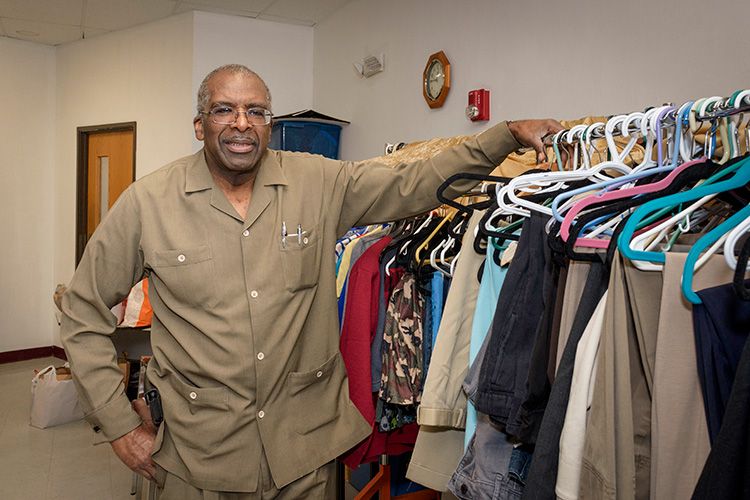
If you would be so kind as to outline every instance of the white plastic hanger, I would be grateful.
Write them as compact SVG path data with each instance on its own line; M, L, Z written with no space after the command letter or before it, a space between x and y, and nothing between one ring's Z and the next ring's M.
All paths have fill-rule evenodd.
M745 233L750 232L750 216L729 232L723 246L724 256L728 266L733 270L735 270L737 266L737 259L735 255L735 251L738 241ZM748 270L750 270L750 264L748 264Z

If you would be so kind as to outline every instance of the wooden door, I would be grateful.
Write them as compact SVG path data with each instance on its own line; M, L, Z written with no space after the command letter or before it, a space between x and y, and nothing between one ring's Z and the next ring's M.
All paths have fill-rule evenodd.
M119 196L135 180L135 123L108 126L79 128L78 208L77 225L76 263L80 261L85 246L102 220Z
M88 165L87 216L87 242L102 219L120 195L133 181L133 131L116 131L91 134L89 138Z

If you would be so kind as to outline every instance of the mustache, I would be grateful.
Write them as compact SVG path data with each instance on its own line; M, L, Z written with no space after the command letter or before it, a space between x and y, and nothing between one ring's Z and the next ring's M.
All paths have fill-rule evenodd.
M230 142L238 142L238 141L252 144L253 146L257 146L258 142L256 138L248 136L240 135L235 135L223 138L221 141L225 143Z

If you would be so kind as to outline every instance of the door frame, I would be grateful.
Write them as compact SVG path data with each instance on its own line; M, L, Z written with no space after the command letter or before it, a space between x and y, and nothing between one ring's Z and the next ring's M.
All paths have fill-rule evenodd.
M96 133L109 132L133 131L133 150L132 183L136 177L136 121L81 127L77 127L77 137L76 200L76 258L75 262L76 268L81 259L86 245L88 209L87 205L89 136Z

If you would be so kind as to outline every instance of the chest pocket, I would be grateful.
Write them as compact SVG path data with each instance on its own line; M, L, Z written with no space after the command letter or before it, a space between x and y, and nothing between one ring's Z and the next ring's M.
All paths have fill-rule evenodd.
M209 309L216 305L218 298L214 263L210 246L206 245L198 247L176 250L153 251L152 277L164 284L158 291L164 301L175 308L194 308Z
M304 234L300 237L287 235L285 247L280 240L279 245L285 286L288 291L293 292L313 287L317 284L320 271L321 247L318 226L311 226L309 230L303 227ZM296 227L290 232L297 233Z

